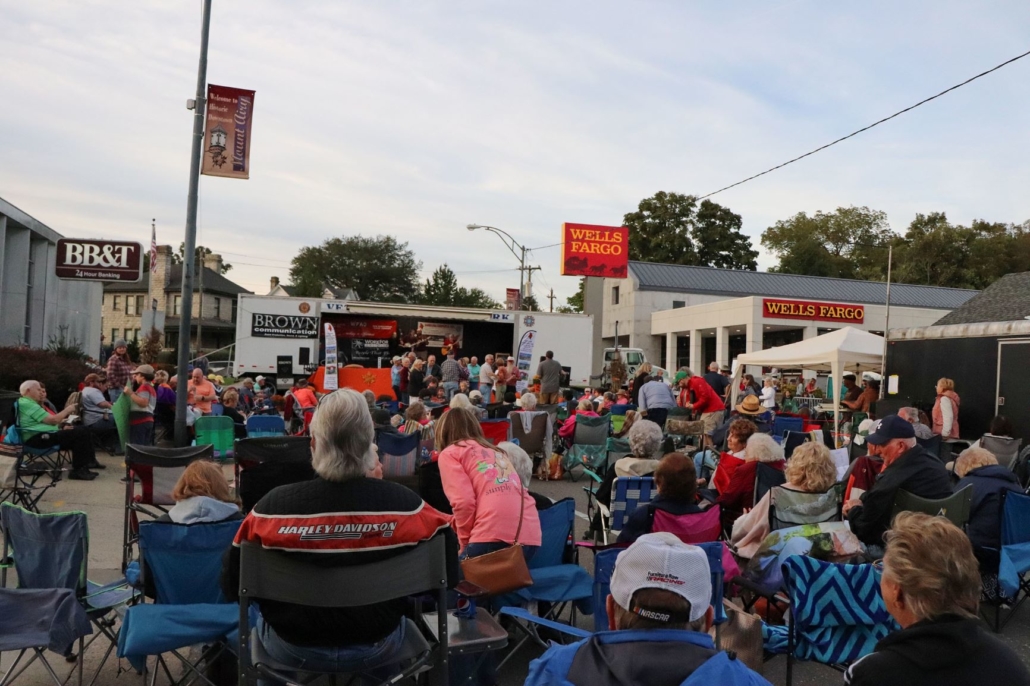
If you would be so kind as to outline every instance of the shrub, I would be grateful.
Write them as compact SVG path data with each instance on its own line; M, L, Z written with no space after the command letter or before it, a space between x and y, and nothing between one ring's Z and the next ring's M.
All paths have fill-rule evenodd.
M67 333L69 328L67 325L59 325L57 335L50 335L47 347L47 351L59 356L74 360L83 361L88 357L83 349L79 340L75 338L69 338Z
M0 357L4 362L0 367L0 388L17 392L21 383L30 379L38 380L46 386L49 399L58 407L63 407L69 394L76 390L87 374L94 370L80 360L76 360L45 350L12 347L0 348Z

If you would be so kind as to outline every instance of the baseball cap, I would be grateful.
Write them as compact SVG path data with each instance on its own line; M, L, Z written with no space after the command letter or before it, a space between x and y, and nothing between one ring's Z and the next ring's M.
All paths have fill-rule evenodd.
M144 364L137 367L132 373L137 373L152 377L155 373L153 366L148 364Z
M894 439L911 438L915 437L914 428L909 422L895 414L891 414L884 417L873 425L866 440L873 445L883 445Z
M475 398L482 399L483 397L483 393L478 390L472 390L469 394L469 396L470 400Z
M259 383L265 380L266 377L262 376L263 375L259 375L255 378L256 382L258 382Z
M618 556L610 585L610 591L616 603L623 608L647 618L668 621L695 621L704 616L711 602L711 574L707 556L701 548L684 543L668 531L643 535ZM691 607L689 618L671 617L667 611L634 606L632 599L634 592L649 588L665 590L676 594L688 601Z
M872 428L876 423L876 421L868 418L860 423L857 429L857 431L853 439L856 445L862 445L871 432Z

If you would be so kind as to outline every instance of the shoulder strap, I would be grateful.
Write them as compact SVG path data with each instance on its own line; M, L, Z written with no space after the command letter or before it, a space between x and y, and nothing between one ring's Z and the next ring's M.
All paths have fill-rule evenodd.
M518 544L522 526L524 513L525 499L526 492L528 492L528 486L522 488L520 480L520 487L518 491L520 499L520 512L519 521L513 545Z

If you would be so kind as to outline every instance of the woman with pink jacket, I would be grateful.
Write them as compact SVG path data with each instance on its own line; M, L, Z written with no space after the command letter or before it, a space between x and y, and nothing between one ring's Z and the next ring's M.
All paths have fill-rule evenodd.
M477 419L469 410L454 408L441 417L436 428L436 446L439 453L438 463L444 491L451 505L458 537L461 559L480 556L514 544L521 516L521 528L518 539L528 560L541 544L541 528L534 501L528 490L528 484L523 485L510 459L485 439Z

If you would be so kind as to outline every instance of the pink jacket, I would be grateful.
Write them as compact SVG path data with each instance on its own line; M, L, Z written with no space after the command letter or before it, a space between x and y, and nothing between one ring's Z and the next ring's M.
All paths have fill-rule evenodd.
M472 441L462 441L445 449L440 453L438 462L444 491L452 507L460 548L464 549L470 543L484 543L497 541L513 543L518 526L521 500L523 509L523 521L518 543L537 546L541 545L541 529L534 499L522 485L513 465L504 453L486 448Z
M600 416L596 412L590 411L578 411L578 410L567 418L559 429L559 437L571 439L574 437L576 424L576 415L587 417L596 417Z

